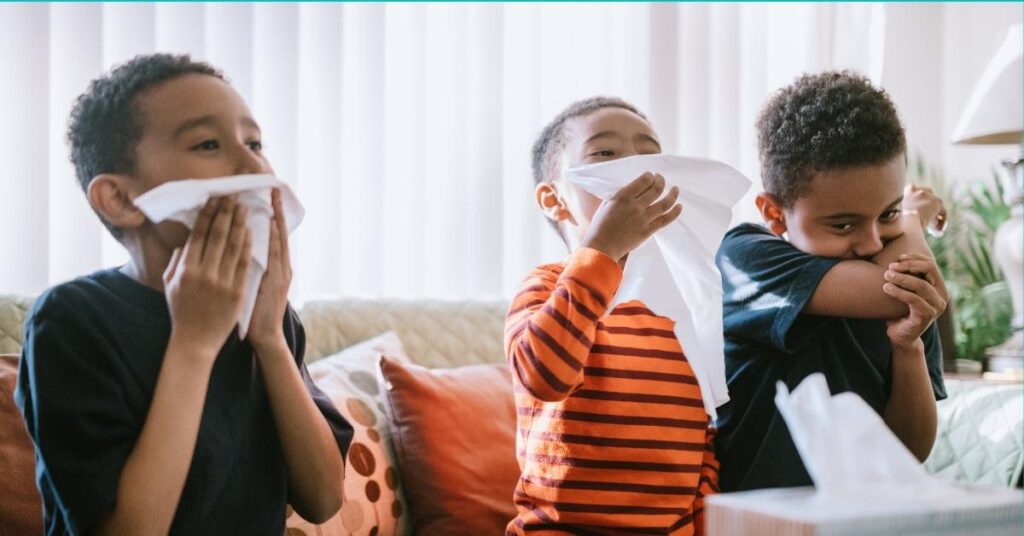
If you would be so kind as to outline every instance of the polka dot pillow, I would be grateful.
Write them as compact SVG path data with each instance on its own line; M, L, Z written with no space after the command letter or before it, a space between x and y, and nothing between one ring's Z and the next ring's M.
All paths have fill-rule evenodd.
M345 475L345 503L337 515L321 525L314 525L303 519L291 509L287 509L286 536L364 536L403 535L409 533L409 517L397 470L393 446L384 410L384 394L378 386L377 371L381 354L408 363L408 359L396 334L388 332L308 365L311 376L321 390L330 397L339 411L354 426L354 437L347 456Z

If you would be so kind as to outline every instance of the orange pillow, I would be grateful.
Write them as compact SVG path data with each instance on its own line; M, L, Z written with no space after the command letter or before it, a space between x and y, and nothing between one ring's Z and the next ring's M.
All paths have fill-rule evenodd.
M3 484L4 491L0 500L0 533L9 534L41 534L43 530L42 502L34 481L35 468L34 448L26 429L23 418L15 404L13 396L18 370L19 356L0 354L0 480Z
M515 454L516 418L511 376L506 366L477 365L448 369L429 369L384 358L380 365L384 384L387 388L387 407L401 475L416 533L473 536L504 533L506 525L517 514L512 496L520 474Z

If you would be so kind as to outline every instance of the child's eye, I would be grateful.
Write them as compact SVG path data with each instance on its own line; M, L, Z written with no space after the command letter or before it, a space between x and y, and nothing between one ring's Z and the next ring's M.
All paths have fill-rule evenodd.
M610 150L601 150L593 153L589 156L610 157L614 156L614 152Z
M831 224L831 227L836 230L841 232L845 232L850 230L853 228L853 224L849 223L839 223L835 224Z
M206 140L194 146L193 145L193 150L210 151L215 150L219 148L219 143L215 140Z
M881 221L892 221L898 218L901 212L899 209L894 209L886 212L881 215Z
M251 150L258 153L262 151L263 147L262 142L258 140L250 142L248 144Z

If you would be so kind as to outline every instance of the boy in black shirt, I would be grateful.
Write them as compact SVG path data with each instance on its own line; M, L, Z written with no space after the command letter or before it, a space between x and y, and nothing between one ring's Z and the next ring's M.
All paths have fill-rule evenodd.
M291 277L287 235L279 192L274 191L269 256L246 339L240 340L235 326L242 306L251 245L246 208L233 197L211 199L202 210L192 231L174 221L153 224L131 202L139 195L168 181L273 172L261 150L259 128L243 100L213 67L184 56L154 55L138 57L93 81L72 110L68 136L72 162L92 208L132 257L122 268L99 271L48 290L35 303L26 324L17 398L37 450L37 482L43 498L46 534L283 534L286 503L310 521L326 521L342 503L343 460L353 429L312 382L303 363L305 332L286 299Z
M889 97L863 77L847 72L829 72L800 78L774 96L764 109L757 123L764 189L755 202L767 226L740 225L727 233L716 259L723 277L726 370L731 400L719 409L717 452L721 463L720 484L724 491L812 484L774 402L777 380L793 389L811 373L823 372L833 393L853 391L873 407L910 451L923 461L931 450L936 431L935 400L945 398L941 369L941 350L932 322L945 308L948 293L924 239L924 227L946 223L942 202L929 190L905 185L907 147L903 128Z

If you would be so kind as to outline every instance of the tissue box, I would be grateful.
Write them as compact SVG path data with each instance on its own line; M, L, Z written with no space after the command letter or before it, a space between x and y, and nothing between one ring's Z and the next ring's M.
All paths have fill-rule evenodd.
M943 482L936 486L914 492L864 493L842 497L824 497L811 487L760 490L718 494L707 498L707 536L847 536L897 535L902 536L931 536L954 535L987 536L1021 536L1022 530L1022 507L1024 496L1020 490L972 486Z

